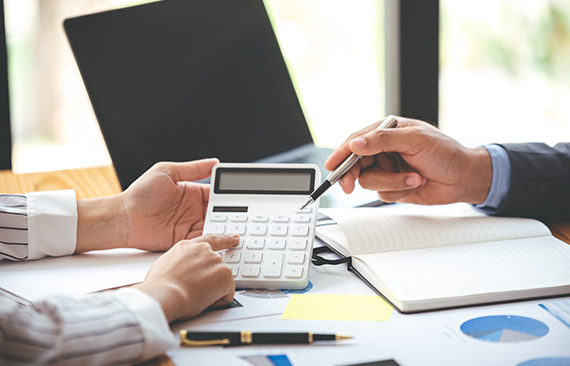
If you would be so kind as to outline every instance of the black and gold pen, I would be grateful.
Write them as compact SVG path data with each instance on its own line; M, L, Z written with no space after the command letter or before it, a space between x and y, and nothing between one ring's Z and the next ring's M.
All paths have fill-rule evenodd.
M192 332L185 330L180 330L180 344L186 346L206 346L213 345L232 346L251 345L274 344L310 344L316 341L335 341L347 339L351 339L353 337L334 334L315 334L308 332L262 333L248 331L234 332Z

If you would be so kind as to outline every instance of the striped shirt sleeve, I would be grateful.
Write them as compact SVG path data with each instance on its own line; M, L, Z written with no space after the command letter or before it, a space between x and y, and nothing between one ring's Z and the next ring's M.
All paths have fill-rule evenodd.
M52 297L39 301L28 307L22 307L7 298L0 298L0 365L44 364L51 365L119 365L130 364L155 357L176 345L176 340L169 328L168 323L158 302L149 296L137 290L127 288L116 291L111 291L73 297Z
M21 260L37 259L47 256L60 256L72 254L75 250L77 223L77 210L75 193L72 189L62 191L35 192L24 195L14 194L0 194L0 259Z
M14 260L23 260L28 258L28 229L27 206L27 197L24 195L12 195L0 194L0 258L4 258Z

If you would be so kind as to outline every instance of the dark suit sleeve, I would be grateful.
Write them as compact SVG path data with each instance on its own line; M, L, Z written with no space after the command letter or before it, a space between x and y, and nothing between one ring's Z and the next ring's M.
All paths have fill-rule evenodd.
M496 214L504 216L515 216L536 218L545 221L564 221L570 219L570 143L560 143L553 147L540 143L521 143L519 144L500 144L507 151L512 168L509 192L504 202Z

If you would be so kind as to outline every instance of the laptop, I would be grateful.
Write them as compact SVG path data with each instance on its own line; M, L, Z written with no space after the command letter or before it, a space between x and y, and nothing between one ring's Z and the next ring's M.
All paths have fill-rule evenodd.
M161 161L187 161L216 156L223 162L309 162L322 166L331 151L315 145L264 4L262 0L164 0L156 2L66 19L64 29L79 68L104 139L122 188L126 188L155 163Z

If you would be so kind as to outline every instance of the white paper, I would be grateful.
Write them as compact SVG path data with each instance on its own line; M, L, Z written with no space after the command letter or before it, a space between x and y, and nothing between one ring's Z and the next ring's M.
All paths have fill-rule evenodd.
M3 261L0 265L0 286L25 298L33 301L46 296L58 294L69 295L82 294L137 283L143 281L149 268L162 253L155 253L132 249L114 249L102 251L91 252L70 256L54 258L45 258L36 261L14 262Z

